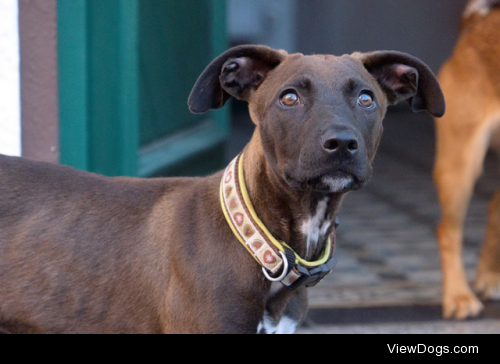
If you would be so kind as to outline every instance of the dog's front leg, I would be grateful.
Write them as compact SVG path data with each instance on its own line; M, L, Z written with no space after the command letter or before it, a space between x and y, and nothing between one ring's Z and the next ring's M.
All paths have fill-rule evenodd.
M280 283L274 283L274 290L272 289L269 301L266 306L266 310L263 318L258 327L258 334L294 334L296 330L304 320L306 316L308 307L308 298L307 289L303 288L299 289L295 292L291 292L282 287ZM273 296L273 291L277 291L274 295Z

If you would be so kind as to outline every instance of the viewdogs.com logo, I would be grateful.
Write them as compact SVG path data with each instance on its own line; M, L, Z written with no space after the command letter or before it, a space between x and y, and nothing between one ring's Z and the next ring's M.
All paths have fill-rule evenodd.
M388 349L391 354L433 354L437 356L441 356L444 354L458 353L463 354L479 354L479 346L456 346L452 347L448 346L434 346L423 344L403 346L396 344L387 344Z

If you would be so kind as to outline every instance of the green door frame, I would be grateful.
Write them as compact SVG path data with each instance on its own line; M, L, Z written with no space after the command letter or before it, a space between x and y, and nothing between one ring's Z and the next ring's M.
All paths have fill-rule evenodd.
M59 66L60 122L61 163L79 169L111 176L150 176L177 164L181 161L218 145L229 136L229 119L227 110L220 110L209 115L208 121L191 129L183 131L151 146L140 149L139 132L140 127L139 12L139 0L58 0L58 44ZM211 20L212 58L224 51L227 45L225 29L225 0L206 0L211 2L212 15Z
M88 154L90 140L88 126L89 122L88 101L88 74L87 65L88 61L87 32L87 0L62 1L57 1L58 49L59 104L60 124L60 148L61 156L59 161L63 164L70 165L81 170L90 170L89 152Z

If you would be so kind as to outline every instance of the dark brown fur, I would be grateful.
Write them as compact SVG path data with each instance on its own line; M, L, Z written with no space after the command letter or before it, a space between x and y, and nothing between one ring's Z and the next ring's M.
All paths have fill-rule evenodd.
M305 288L293 293L283 289L271 292L271 283L265 279L260 267L235 238L220 209L219 190L222 172L206 178L141 179L101 177L69 168L2 156L0 162L0 330L16 333L255 333L265 311L276 324L285 316L299 323L304 319L307 309L307 294ZM285 241L302 256L306 255L306 237L299 226L313 213L320 199L329 197L327 216L332 221L345 192L365 184L371 174L371 166L382 132L382 120L390 97L392 102L418 97L419 102L412 104L412 108L432 110L433 115L443 115L444 104L437 81L424 64L410 56L394 52L335 57L291 55L259 46L233 48L214 61L206 70L193 90L190 102L193 111L202 112L222 106L231 95L248 100L252 117L257 126L254 137L245 150L245 176L251 199L259 216L277 239ZM351 128L359 136L360 150L357 157L348 159L331 154L330 160L322 154L321 134L337 125ZM276 102L281 87L300 71L309 79L299 87L309 88L308 108L283 110ZM350 187L334 192L326 191L314 174L336 172L342 166L342 175L350 174L360 177ZM379 105L372 113L359 110L354 92L356 83L371 88ZM393 63L410 63L409 73L422 76L420 83L412 77L395 80L391 72ZM308 258L316 260L333 228L333 224L318 241L318 245ZM374 79L362 64L376 59L373 71L380 79ZM290 168L299 158L302 162ZM419 85L432 85L427 90ZM238 62L239 69L230 62Z

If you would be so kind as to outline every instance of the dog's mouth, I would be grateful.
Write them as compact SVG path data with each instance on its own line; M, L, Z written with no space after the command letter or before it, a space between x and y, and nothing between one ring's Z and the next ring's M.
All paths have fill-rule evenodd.
M337 193L348 192L355 189L359 184L359 179L354 175L347 172L341 171L337 171L332 174L325 176L321 178L319 186L331 193Z
M324 193L346 193L355 190L361 189L366 184L368 179L359 176L351 172L340 169L311 178L298 179L287 174L286 179L288 183L292 188L303 191L319 192Z

